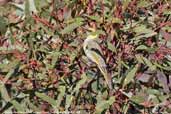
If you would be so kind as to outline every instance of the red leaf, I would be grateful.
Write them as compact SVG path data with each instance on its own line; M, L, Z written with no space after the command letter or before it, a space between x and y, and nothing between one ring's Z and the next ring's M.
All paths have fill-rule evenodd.
M161 30L160 32L164 39L167 41L171 40L171 34L166 32L167 31Z

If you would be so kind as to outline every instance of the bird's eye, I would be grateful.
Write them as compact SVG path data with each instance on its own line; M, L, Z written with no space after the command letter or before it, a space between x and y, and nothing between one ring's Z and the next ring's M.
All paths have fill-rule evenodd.
M87 51L89 48L87 45L86 47Z

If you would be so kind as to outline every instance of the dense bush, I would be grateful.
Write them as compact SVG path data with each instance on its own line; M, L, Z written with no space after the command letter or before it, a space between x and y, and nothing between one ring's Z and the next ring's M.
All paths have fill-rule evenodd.
M0 7L0 97L0 113L25 112L29 113L38 112L63 112L69 111L74 114L77 113L84 114L89 113L134 114L167 114L171 113L171 61L171 2L168 0L25 0L24 3L12 2L4 4ZM96 65L86 57L82 48L85 39L89 28L94 28L99 35L98 41L103 51L105 60L107 65L107 69L112 79L114 89L110 92L106 84L102 75Z

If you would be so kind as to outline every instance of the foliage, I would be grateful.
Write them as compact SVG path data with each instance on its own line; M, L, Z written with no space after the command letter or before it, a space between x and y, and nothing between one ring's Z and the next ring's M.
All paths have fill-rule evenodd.
M0 113L25 112L29 113L40 112L55 112L72 111L72 113L92 113L131 114L167 114L171 113L171 39L171 2L168 0L26 0L22 3L14 2L10 2L4 5L0 6L0 84ZM99 35L98 41L103 51L105 60L107 65L107 69L112 79L114 89L111 92L105 83L102 75L96 65L90 61L85 55L82 48L83 42L87 35L89 28L95 28Z

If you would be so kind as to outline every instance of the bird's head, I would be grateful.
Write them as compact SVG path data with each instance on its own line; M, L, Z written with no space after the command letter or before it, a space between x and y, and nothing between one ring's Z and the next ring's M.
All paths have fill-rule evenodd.
M88 34L87 38L90 39L94 39L98 38L98 34L99 35L94 28L88 28L87 31L88 29Z
M104 31L102 30L97 30L93 28L87 28L86 30L88 31L87 35L87 39L97 39L101 33L101 35L106 35Z

